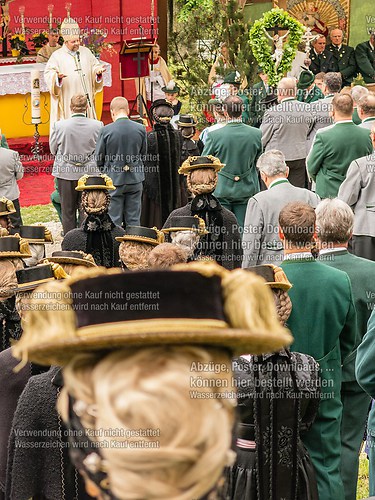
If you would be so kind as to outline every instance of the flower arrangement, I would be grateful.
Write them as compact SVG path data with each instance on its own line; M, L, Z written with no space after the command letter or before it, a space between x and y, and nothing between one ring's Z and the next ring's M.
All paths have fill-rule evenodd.
M301 40L305 30L302 24L282 9L275 8L270 11L266 12L260 20L255 21L249 33L250 43L255 58L264 71L268 76L268 84L272 86L276 86L283 76L291 69L293 61L295 57L298 45ZM265 30L274 28L275 26L289 31L287 41L283 46L283 53L280 64L276 68L274 60L272 58L272 48L266 35Z
M20 33L9 34L9 40L11 48L17 50L22 51L23 49L27 49L25 35Z
M28 40L31 41L35 49L43 47L48 41L48 33L44 31L39 33L34 33L30 39Z
M116 52L111 43L105 41L107 36L107 32L102 28L86 28L83 30L82 41L82 45L86 47L98 58L102 52L105 51L112 56Z

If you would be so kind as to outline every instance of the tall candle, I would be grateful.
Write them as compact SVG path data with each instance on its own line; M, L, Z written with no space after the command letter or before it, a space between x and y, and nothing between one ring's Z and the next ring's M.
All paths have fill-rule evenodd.
M21 24L22 34L25 35L25 25L24 20L25 6L21 5L19 8L19 12L21 16Z
M54 5L53 4L49 4L48 6L49 18L49 29L51 30L53 26L53 19L52 14L54 9Z
M40 97L40 72L37 70L32 70L31 73L31 120L33 124L37 124L41 123Z

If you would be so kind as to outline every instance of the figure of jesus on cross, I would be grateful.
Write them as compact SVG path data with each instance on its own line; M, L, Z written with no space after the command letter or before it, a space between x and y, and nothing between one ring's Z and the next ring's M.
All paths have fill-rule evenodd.
M283 47L284 41L288 35L289 34L289 30L282 36L281 36L277 33L273 35L273 37L272 38L264 28L264 31L267 37L274 43L275 47L274 53L273 53L271 57L275 62L275 69L276 71L281 62L284 52Z

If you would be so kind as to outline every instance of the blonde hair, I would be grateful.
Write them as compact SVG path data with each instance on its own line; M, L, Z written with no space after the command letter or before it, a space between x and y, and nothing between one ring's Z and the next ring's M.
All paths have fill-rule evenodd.
M154 248L150 253L148 257L148 267L152 268L163 269L167 269L174 265L182 263L186 263L188 258L188 253L186 249L179 245L172 243L162 243Z
M110 196L107 190L88 190L82 192L81 204L84 211L88 214L101 214L107 212L109 206L110 200Z
M17 287L16 271L24 268L24 265L21 259L18 258L0 259L0 301L5 300L13 296L15 293L13 289Z
M149 255L154 248L152 244L124 240L126 241L122 241L119 247L119 256L121 260L126 267L131 270L138 269L136 270L148 269L148 259Z
M131 350L127 348L110 354L99 360L97 355L79 355L64 368L64 387L58 403L58 408L63 418L67 419L67 393L89 405L95 405L95 412L86 412L79 418L86 429L94 430L92 439L104 444L98 447L106 463L111 493L121 500L127 500L136 494L137 498L186 500L199 498L212 489L218 481L229 459L234 419L234 400L232 396L230 354L224 350L187 346L157 346ZM203 366L213 365L224 367L220 373L199 371L199 363ZM202 379L206 382L204 388L192 389L192 378ZM135 430L149 431L147 437L131 435ZM109 437L114 429L119 431L115 437ZM193 389L197 396L192 396ZM142 446L147 441L148 447Z
M211 193L215 190L217 183L218 179L218 175L214 169L208 168L204 168L200 169L196 169L189 172L187 176L187 186L189 191L195 196L201 194L207 193Z

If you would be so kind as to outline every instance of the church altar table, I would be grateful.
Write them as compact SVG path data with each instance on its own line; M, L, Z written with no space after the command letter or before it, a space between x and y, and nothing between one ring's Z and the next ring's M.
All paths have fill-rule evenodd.
M32 137L35 131L35 126L31 124L31 105L30 101L31 81L31 71L37 70L40 71L40 86L41 96L40 103L42 123L38 127L38 131L41 136L49 136L49 119L50 97L44 78L44 69L47 63L34 63L32 64L17 64L0 66L0 128L7 138ZM106 70L103 74L104 86L111 87L112 83L111 70L112 66L109 62L101 61ZM102 114L103 100L103 91L95 95L95 106L98 119L100 119Z

